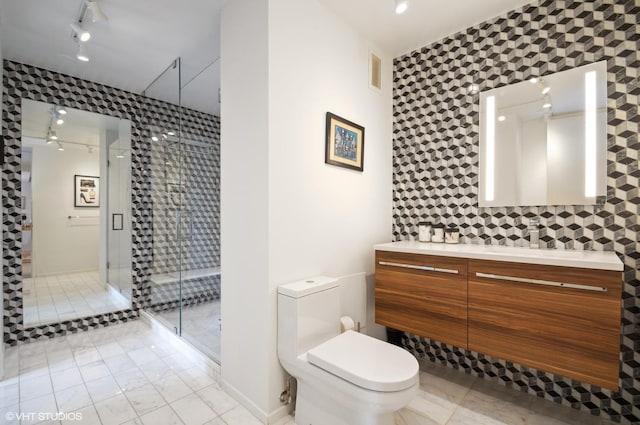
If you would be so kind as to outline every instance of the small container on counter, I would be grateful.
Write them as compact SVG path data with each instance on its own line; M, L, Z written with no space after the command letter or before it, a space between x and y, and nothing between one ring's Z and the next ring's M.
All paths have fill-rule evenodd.
M418 228L418 240L421 242L431 242L432 231L432 227L430 222L420 222Z
M435 243L443 243L444 241L444 225L442 224L435 224L432 226L433 232L431 240L431 241Z
M445 229L445 243L450 244L458 244L459 242L459 229L456 227L450 227Z

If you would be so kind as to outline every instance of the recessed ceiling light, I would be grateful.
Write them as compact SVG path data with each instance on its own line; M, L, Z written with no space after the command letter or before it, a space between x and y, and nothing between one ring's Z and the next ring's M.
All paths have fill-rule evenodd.
M408 6L408 1L406 0L394 0L395 6L395 13L397 14L401 14L405 12L407 10Z

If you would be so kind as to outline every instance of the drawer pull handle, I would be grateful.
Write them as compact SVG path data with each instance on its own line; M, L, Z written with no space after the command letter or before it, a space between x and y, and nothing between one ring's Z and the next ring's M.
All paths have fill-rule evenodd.
M399 263L389 262L383 261L379 261L379 265L386 266L400 267L405 268L418 270L425 271L431 271L444 273L455 274L459 274L458 270L426 266L415 265Z
M600 292L607 292L607 288L605 287L594 286L552 281L533 279L499 275L486 273L477 272L474 274L478 277L519 282L558 287L562 287L576 289Z

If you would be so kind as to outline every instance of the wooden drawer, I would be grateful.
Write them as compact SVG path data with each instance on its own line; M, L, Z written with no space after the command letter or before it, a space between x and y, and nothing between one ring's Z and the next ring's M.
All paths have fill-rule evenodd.
M375 295L376 311L375 315L377 323L450 344L463 348L467 348L467 260L454 258L401 253L382 251L376 251L376 282Z
M469 298L468 335L469 349L613 390L618 389L620 341L620 322L621 272L479 260L468 260ZM553 282L570 284L562 286L552 286ZM522 280L532 279L539 282L527 282Z

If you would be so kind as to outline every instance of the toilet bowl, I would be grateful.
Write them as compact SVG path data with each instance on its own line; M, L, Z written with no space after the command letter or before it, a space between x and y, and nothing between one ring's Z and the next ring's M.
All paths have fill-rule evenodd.
M417 360L410 354L398 347L354 331L340 332L339 316L340 308L340 293L337 279L325 277L318 277L280 286L278 292L278 353L281 364L297 381L295 425L393 425L393 413L407 405L415 395L419 385Z

